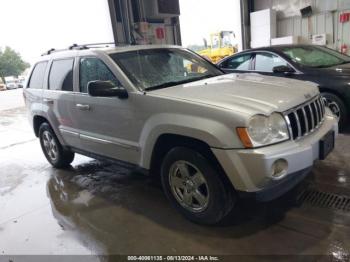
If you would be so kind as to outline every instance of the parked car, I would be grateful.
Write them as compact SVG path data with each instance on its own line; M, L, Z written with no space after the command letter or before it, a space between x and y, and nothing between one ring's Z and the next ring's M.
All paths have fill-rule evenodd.
M0 91L5 91L6 89L7 91L6 86L3 82L2 78L0 76Z
M302 181L312 168L315 160L324 159L333 150L335 137L338 132L337 119L325 105L315 84L306 82L265 76L235 75L226 75L214 65L191 51L178 47L156 46L139 46L115 48L91 49L75 45L74 50L49 52L35 64L24 92L30 120L36 136L40 139L42 150L49 163L58 169L70 166L76 152L95 158L107 158L126 163L154 175L159 174L166 195L172 204L187 218L198 223L213 224L220 222L234 209L239 198L251 196L261 201L269 201L282 195ZM187 68L197 69L192 71Z
M249 72L256 72L260 74L275 76L313 82L318 84L321 94L326 100L331 109L340 119L339 124L341 130L349 123L350 103L350 57L323 46L299 45L282 45L248 50L224 59L218 63L219 67L228 73L238 72L242 73Z
M21 76L18 78L18 88L23 88L25 81L25 77Z
M17 89L18 87L18 83L19 83L17 78L16 78L12 76L8 76L10 77L5 77L6 87L8 90Z

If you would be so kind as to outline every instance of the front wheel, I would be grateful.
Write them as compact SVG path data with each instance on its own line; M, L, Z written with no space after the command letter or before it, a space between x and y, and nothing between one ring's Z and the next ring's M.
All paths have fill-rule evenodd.
M60 168L65 168L69 166L73 162L74 158L74 153L70 151L64 149L58 140L52 129L48 123L44 123L40 126L39 133L39 137L42 150L45 156L48 161L53 167Z
M328 93L326 92L321 94L324 99L326 100L326 104L330 109L333 113L333 114L337 116L339 120L339 129L342 130L345 128L348 122L348 118L349 118L348 112L346 106L342 100L338 96L331 93Z
M182 147L178 147L173 149L166 155L161 168L161 175L163 188L167 197L177 210L182 213L185 217L194 222L207 225L216 224L222 221L225 217L233 208L236 202L232 187L225 184L218 171L211 165L211 161L198 152Z

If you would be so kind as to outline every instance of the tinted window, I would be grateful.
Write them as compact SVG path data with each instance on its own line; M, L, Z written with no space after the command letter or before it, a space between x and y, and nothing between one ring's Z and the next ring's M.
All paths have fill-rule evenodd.
M260 53L262 54L256 54L255 69L256 71L267 72L273 72L273 68L277 66L288 66L288 63L277 55L270 54L268 53L264 54Z
M29 88L36 88L38 89L43 88L43 83L46 69L47 63L48 62L41 62L36 65L32 73L28 87Z
M117 87L121 87L120 83L106 65L100 59L94 58L82 58L80 61L80 91L84 93L87 93L87 86L90 81L95 81L99 80L104 81L110 81Z
M245 55L244 55L236 57L226 60L222 66L222 67L227 69L244 70L249 70L250 68L249 69L251 55L249 54Z
M52 90L73 91L73 66L74 60L72 59L66 59L64 60L59 60L53 61L50 72L49 81L49 89Z
M329 49L324 47L312 46L299 46L295 47L286 47L281 50L296 63L310 67L316 67L320 68L325 67L329 67L347 63L350 63L350 57L342 54L334 50Z

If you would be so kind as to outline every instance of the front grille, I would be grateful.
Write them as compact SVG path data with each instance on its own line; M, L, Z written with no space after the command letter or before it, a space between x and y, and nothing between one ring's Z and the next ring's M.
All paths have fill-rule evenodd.
M285 114L285 118L287 122L290 134L294 141L295 140L301 138L306 135L312 132L321 126L324 120L325 112L325 106L322 97L318 97L304 104L289 111Z

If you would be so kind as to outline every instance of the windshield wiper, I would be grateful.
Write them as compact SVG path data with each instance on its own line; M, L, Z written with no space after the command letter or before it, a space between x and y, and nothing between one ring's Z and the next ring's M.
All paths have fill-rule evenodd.
M151 91L165 88L169 87L183 84L197 81L213 77L215 77L215 75L210 75L212 74L208 75L207 75L195 78L183 80L181 81L174 81L168 82L158 85L146 88L145 87L145 91Z

